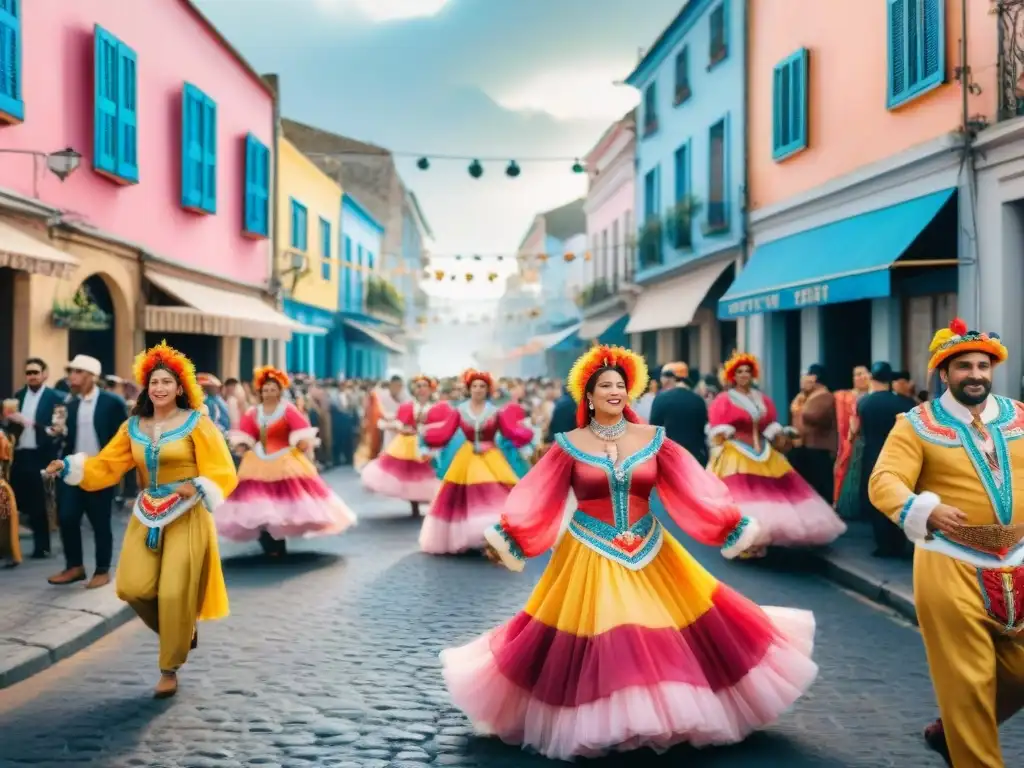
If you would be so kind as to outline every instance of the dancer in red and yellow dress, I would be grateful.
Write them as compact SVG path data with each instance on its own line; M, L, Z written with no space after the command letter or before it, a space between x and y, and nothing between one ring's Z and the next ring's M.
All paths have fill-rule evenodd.
M701 567L651 513L650 496L655 489L672 519L701 543L722 547L725 557L739 556L757 542L757 522L742 516L722 482L706 471L687 451L665 437L664 428L641 425L627 403L646 390L648 375L643 358L619 347L595 347L576 362L567 386L579 405L576 430L557 435L555 444L510 494L500 523L488 531L489 556L520 572L526 559L556 549L523 611L508 622L465 645L441 653L444 676L454 703L466 713L476 730L562 760L646 747L662 750L686 741L697 746L732 743L775 721L812 683L818 670L811 658L814 617L807 611L759 607L718 581ZM566 536L556 543L567 502L574 509Z
M761 546L812 546L829 544L846 531L846 526L832 508L831 501L821 498L807 482L796 473L780 449L786 440L785 430L778 422L776 408L772 399L753 386L759 374L759 363L753 355L736 353L723 365L722 378L727 390L716 396L710 407L708 431L711 453L708 469L723 480L742 512L758 520L762 534Z
M412 379L411 384L415 400L400 404L393 419L385 423L386 430L398 432L379 457L369 462L362 470L361 477L364 486L375 493L411 502L413 516L420 516L420 503L429 503L435 496L441 484L430 453L424 450L419 441L419 429L425 426L433 395L437 387L437 381L421 373Z
M535 431L525 424L526 414L518 404L508 404L499 408L490 403L494 382L489 373L469 369L462 377L471 397L456 408L445 402L439 403L428 413L426 426L422 431L422 440L429 450L454 449L440 488L423 523L419 540L421 551L432 554L451 554L484 547L484 531L498 521L510 489L520 480L496 442L499 433L526 457L535 451Z
M216 518L218 533L227 539L235 541L259 540L266 553L275 556L284 555L286 538L338 534L357 521L355 515L321 478L308 454L316 444L318 431L294 405L282 399L282 393L291 383L286 373L266 365L254 371L254 387L262 403L249 409L241 418L238 429L229 432L229 442L236 451L245 451L238 471L239 485L218 511Z

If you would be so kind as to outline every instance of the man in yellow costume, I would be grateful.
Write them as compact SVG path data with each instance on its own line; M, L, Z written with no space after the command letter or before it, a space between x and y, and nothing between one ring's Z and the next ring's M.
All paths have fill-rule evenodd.
M915 603L941 719L926 731L927 743L956 768L1003 768L997 725L1024 705L1024 450L1024 403L991 394L992 368L1007 359L1007 350L996 334L972 331L958 318L935 334L930 346L929 374L937 369L948 391L900 416L870 477L869 492L872 504L898 524L915 545L914 572Z

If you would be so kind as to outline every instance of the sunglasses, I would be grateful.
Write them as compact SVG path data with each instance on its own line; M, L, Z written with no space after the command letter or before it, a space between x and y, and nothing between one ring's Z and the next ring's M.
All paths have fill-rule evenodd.
M24 372L26 376L32 376L41 375L42 371L38 369L28 369Z

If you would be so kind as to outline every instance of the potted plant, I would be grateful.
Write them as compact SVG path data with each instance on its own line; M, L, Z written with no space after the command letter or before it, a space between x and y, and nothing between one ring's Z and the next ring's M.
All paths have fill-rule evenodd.
M108 330L112 324L112 316L100 308L84 286L79 288L71 299L65 302L54 301L51 313L52 324L56 327L71 330L94 331Z
M687 194L674 204L666 215L670 241L675 248L683 249L692 247L693 243L692 239L693 223L701 208L701 204L698 198L691 194Z
M639 255L639 262L642 267L649 267L658 265L662 263L662 246L664 233L661 219L656 216L652 216L645 221L641 230L638 243Z

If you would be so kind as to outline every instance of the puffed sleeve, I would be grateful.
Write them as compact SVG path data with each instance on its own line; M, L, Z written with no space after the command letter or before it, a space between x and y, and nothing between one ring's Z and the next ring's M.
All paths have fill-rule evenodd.
M299 442L307 441L315 445L319 445L319 429L311 425L307 417L293 404L288 403L285 410L285 417L289 430L289 445L293 447L297 446Z
M537 433L529 424L525 410L519 404L509 403L498 410L497 421L498 428L502 435L517 449L528 449L531 454L537 443Z
M115 486L127 472L135 468L129 433L129 422L124 422L115 435L96 456L88 457L83 453L72 454L63 459L63 467L60 476L66 484L80 487L86 491L96 491Z
M762 421L765 425L761 430L762 434L767 441L772 442L783 430L783 426L779 423L777 409L771 398L762 393L762 397L765 405L766 414L762 417Z
M249 448L253 448L259 439L259 429L255 407L251 407L240 418L237 429L233 429L228 432L228 438L229 444L233 447L243 445Z
M457 409L453 408L446 402L440 402L429 411L421 435L422 441L428 449L436 449L444 447L453 437L459 426L461 417Z
M889 434L869 479L868 494L872 505L901 527L911 541L924 541L929 535L927 523L932 511L942 502L934 492L915 493L924 457L922 444L911 424L904 414L900 414L894 427Z
M724 557L731 559L756 545L759 538L759 527L754 519L743 516L722 481L712 473L705 470L690 453L673 441L665 439L657 455L658 471L656 490L669 515L689 535L703 544L721 547Z
M238 481L235 465L227 445L217 425L207 416L201 416L196 426L190 434L195 450L197 469L197 476L194 481L204 504L209 511L213 512L230 494L235 488Z
M713 399L708 411L708 418L707 435L712 441L716 439L729 439L735 435L736 430L731 421L732 402L727 393L722 392Z
M406 401L399 406L395 414L395 418L390 425L381 428L394 429L398 429L402 426L411 427L416 427L413 402L411 401Z
M560 529L571 485L573 459L557 442L511 491L506 501L501 521L485 532L485 538L498 554L506 567L514 571L522 571L527 558L536 557L554 546Z

